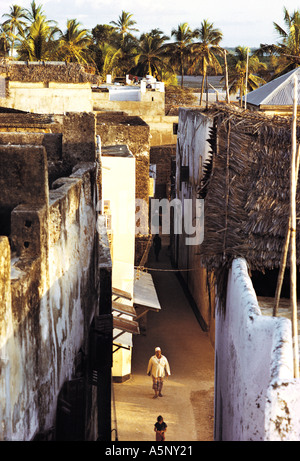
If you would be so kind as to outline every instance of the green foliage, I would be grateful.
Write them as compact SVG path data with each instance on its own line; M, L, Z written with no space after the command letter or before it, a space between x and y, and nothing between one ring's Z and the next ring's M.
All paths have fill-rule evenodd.
M220 45L223 38L223 33L205 18L198 29L192 30L187 22L183 22L171 30L171 39L158 29L153 29L137 37L133 34L138 31L137 24L132 13L123 10L117 19L107 24L97 24L90 32L74 19L68 20L64 31L58 29L56 22L47 18L42 5L32 0L27 10L16 4L10 5L8 13L3 14L3 22L0 26L0 56L7 56L9 52L11 59L30 60L52 60L75 61L87 64L94 64L104 79L107 73L117 76L123 76L130 73L142 77L149 73L164 81L167 86L177 86L176 74L181 76L181 86L183 86L183 75L203 75L203 84L207 74L224 74L225 65L224 52ZM274 22L274 27L279 37L278 44L262 44L258 50L249 50L247 90L252 90L271 78L276 77L300 65L300 10L290 13L284 8L284 27ZM245 52L248 48L238 47L227 50L230 88L231 92L240 91L242 95L246 90L245 85L246 63Z
M274 22L274 28L279 38L279 42L275 44L262 44L257 52L258 55L264 55L270 58L269 68L273 68L271 72L270 71L271 78L276 78L296 68L300 65L300 11L296 10L291 14L284 6L284 27Z
M250 48L239 46L235 50L235 54L229 54L228 58L229 78L229 89L230 93L235 93L239 92L241 97L240 100L242 105L242 96L244 96L247 91L252 91L265 83L265 80L258 76L258 74L262 69L266 69L266 64L260 61L259 57L254 54L250 56ZM247 83L245 82L247 77Z
M204 84L206 76L209 70L215 74L223 72L221 66L216 56L222 54L222 50L220 49L219 44L222 39L223 35L219 29L214 28L213 23L209 23L206 19L201 24L200 28L195 31L197 36L200 40L191 47L193 63L190 69L190 73L197 71L203 75L200 99L200 104L202 103L204 88Z
M58 44L58 57L68 62L76 62L87 63L90 61L89 50L88 46L92 44L92 37L87 29L82 29L80 23L78 23L76 19L72 19L67 21L67 27L65 33L61 33Z

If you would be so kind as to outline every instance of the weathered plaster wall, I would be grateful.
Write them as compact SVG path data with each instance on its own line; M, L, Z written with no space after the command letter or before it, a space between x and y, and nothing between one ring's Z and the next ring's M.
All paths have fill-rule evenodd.
M158 146L168 144L176 144L177 140L177 136L173 131L173 126L178 123L178 116L160 115L152 115L146 112L143 116L143 120L149 125L151 134L150 143L151 146Z
M120 145L127 145L129 149L136 159L136 197L145 200L148 204L149 190L149 169L150 147L150 131L149 127L140 117L121 114L98 113L96 120L96 133L101 137L101 146Z
M62 114L66 112L89 112L93 110L93 103L90 83L61 83L51 82L47 83L23 82L8 82L7 96L0 98L0 102L1 106L40 114Z
M53 181L59 177L70 175L74 166L79 162L87 162L94 161L96 146L96 118L94 113L88 112L76 113L78 112L68 112L64 115L46 116L38 114L28 114L18 113L0 114L0 145L12 144L13 145L27 145L44 146L46 150L48 167L48 177L50 188Z
M0 314L0 440L31 440L37 432L46 430L55 425L57 397L64 383L75 376L75 358L81 348L87 353L89 328L93 316L99 309L100 284L98 278L99 237L96 230L97 178L97 166L95 161L77 164L70 176L58 179L53 185L54 189L48 190L46 149L41 146L0 146L1 187L4 192L1 196L1 206L11 209L11 231L8 237L1 237ZM96 438L95 387L87 395L88 437Z
M291 323L289 319L262 316L247 268L245 260L236 258L233 262L229 275L227 292L226 313L224 317L218 310L216 314L215 407L215 439L224 441L299 440L300 435L299 400L299 380L293 380Z
M210 127L212 126L212 120L207 118L198 110L179 108L179 119L177 137L176 162L176 197L180 199L182 204L185 199L191 199L195 201L197 197L197 187L200 183L203 172L203 165L207 158L209 151L209 146L207 142ZM207 288L207 274L205 268L201 267L199 251L199 245L186 245L186 239L187 235L183 230L182 234L177 236L178 242L178 247L174 244L175 260L179 268L184 269L191 269L181 273L205 323L207 329L209 329L212 343L214 343L214 301L213 288L211 291L211 300ZM188 166L189 170L189 177L187 182L180 182L180 166ZM205 215L205 206L204 208L204 217Z
M156 165L155 188L155 198L165 198L170 197L171 193L171 162L176 159L176 144L166 145L151 147L150 152L150 164Z

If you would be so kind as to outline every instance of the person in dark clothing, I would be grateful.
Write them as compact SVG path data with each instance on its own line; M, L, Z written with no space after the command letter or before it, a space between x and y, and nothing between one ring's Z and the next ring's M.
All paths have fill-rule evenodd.
M158 416L157 419L157 421L154 426L154 430L156 433L156 441L165 441L165 433L167 430L167 424L163 421L163 417L162 416Z
M156 261L158 261L159 255L161 248L161 239L159 235L157 234L156 234L153 241L154 250L156 259Z

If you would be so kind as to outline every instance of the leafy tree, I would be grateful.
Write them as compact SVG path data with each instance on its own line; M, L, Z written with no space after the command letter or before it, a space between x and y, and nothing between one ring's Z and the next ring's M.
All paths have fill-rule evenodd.
M59 41L59 54L61 58L68 62L76 62L87 63L89 60L88 54L89 50L88 48L92 41L92 37L87 29L81 29L81 25L76 19L72 19L67 21L67 28L65 32L61 34Z
M222 72L221 66L216 56L221 53L221 50L219 44L223 37L222 32L218 29L214 28L213 24L205 20L201 24L200 28L195 31L200 41L192 45L192 52L195 57L194 60L194 64L189 71L199 70L203 77L202 82L200 100L200 105L202 102L204 89L204 85L208 69L216 74Z
M138 40L130 34L126 34L123 39L120 35L111 45L116 49L119 50L119 54L118 63L116 71L117 75L123 75L131 72L136 67L138 60Z
M170 56L171 54L170 63L178 67L181 77L181 87L183 87L183 81L185 64L186 64L190 53L193 40L197 35L195 31L192 31L188 24L189 23L182 23L178 25L177 29L172 29L171 36L175 38L175 42L169 45Z
M116 51L116 37L118 34L113 26L105 24L100 24L95 26L92 30L93 43L89 47L91 55L101 75L103 66L107 67L107 62L108 56L113 56ZM117 61L117 55L114 59L115 66ZM111 51L108 49L111 48Z
M7 34L9 42L11 43L11 57L14 53L14 49L15 41L18 38L17 33L22 33L26 23L23 19L26 19L26 14L22 7L13 4L10 8L10 13L4 14L3 13L2 17L7 17L8 19L2 23L3 31Z
M116 33L116 31L115 27L105 24L98 24L92 29L92 33L93 39L96 44L111 43L113 37Z
M242 99L246 92L246 90L251 91L258 88L262 84L266 83L265 80L257 75L260 69L265 69L267 65L259 60L258 56L254 55L248 56L249 48L240 46L235 49L235 55L230 54L228 63L229 71L229 89L230 93L237 93L239 90L240 98L240 103L242 107ZM247 64L248 59L248 73L247 84L246 86Z

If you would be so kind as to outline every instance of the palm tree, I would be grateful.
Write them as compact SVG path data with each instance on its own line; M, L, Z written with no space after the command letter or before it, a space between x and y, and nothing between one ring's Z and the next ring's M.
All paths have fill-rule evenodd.
M172 29L171 36L175 37L175 42L170 44L169 47L171 57L170 62L178 66L180 71L181 79L181 87L183 87L184 67L187 61L190 51L193 40L197 35L195 31L192 31L188 24L189 23L182 23L178 25L177 29Z
M99 50L101 53L102 62L100 74L104 81L105 81L106 77L106 75L111 74L113 77L118 65L118 60L121 56L121 50L119 49L117 50L107 43L98 44Z
M204 84L207 74L208 68L216 73L222 72L221 66L215 54L220 54L221 48L220 50L219 44L223 37L222 32L218 29L214 28L213 23L208 22L208 20L204 20L201 24L200 28L195 31L200 40L200 42L195 43L192 47L192 53L196 55L195 61L192 70L198 66L198 68L202 74L202 82L200 100L200 105L201 105L203 96L204 88Z
M26 18L25 11L20 6L16 5L12 5L10 8L10 13L4 14L1 16L9 18L5 21L4 21L2 25L7 33L9 40L11 44L11 57L14 53L14 45L17 38L16 32L21 33L26 25L25 21L22 20Z
M255 52L258 56L269 55L271 59L271 65L269 70L272 75L271 79L276 78L296 68L300 65L300 10L295 10L291 15L285 7L284 10L284 17L285 29L275 22L273 23L275 30L278 34L281 41L276 44L261 44L259 49Z
M258 76L259 71L266 68L266 64L261 62L256 55L249 56L249 48L240 46L235 49L235 55L229 55L229 89L230 93L237 93L239 90L240 98L240 104L242 107L242 99L247 90L252 91L257 88L262 84L266 83L265 80ZM246 81L246 77L248 73L247 84Z
M137 39L130 34L124 35L124 39L121 38L121 35L114 41L110 44L120 51L118 62L118 66L116 70L117 74L121 76L125 74L130 73L136 67L138 60L138 43Z
M284 21L286 26L286 30L276 23L273 23L276 30L282 40L282 42L274 46L273 45L273 50L280 56L279 63L278 67L276 71L276 76L279 76L281 74L286 73L294 69L300 65L300 10L295 11L290 15L287 9L284 7Z
M89 59L88 58L88 48L92 43L92 38L89 33L88 29L80 29L81 24L75 19L67 20L67 28L65 33L61 35L59 42L59 50L60 54L65 61L70 62L76 62L87 63Z
M36 20L38 16L42 16L45 20L46 18L46 17L42 9L43 7L43 5L37 5L35 2L35 0L33 0L30 5L30 9L25 9L25 16L27 20L31 23L32 23Z
M28 61L43 61L52 60L56 58L57 42L54 38L59 31L56 27L50 26L43 16L38 15L34 21L30 26L28 31L25 34L24 30L21 35L21 43L18 49L20 59Z
M138 68L137 73L144 75L152 75L156 74L161 76L162 70L166 67L165 63L166 51L166 45L163 43L170 38L162 34L162 30L154 29L149 33L144 33L140 38L139 46L138 51Z
M132 19L133 15L132 13L126 12L123 10L117 21L112 21L109 23L113 24L121 35L122 39L123 42L125 35L130 34L131 31L137 31L139 30L133 27L136 23L136 21Z

